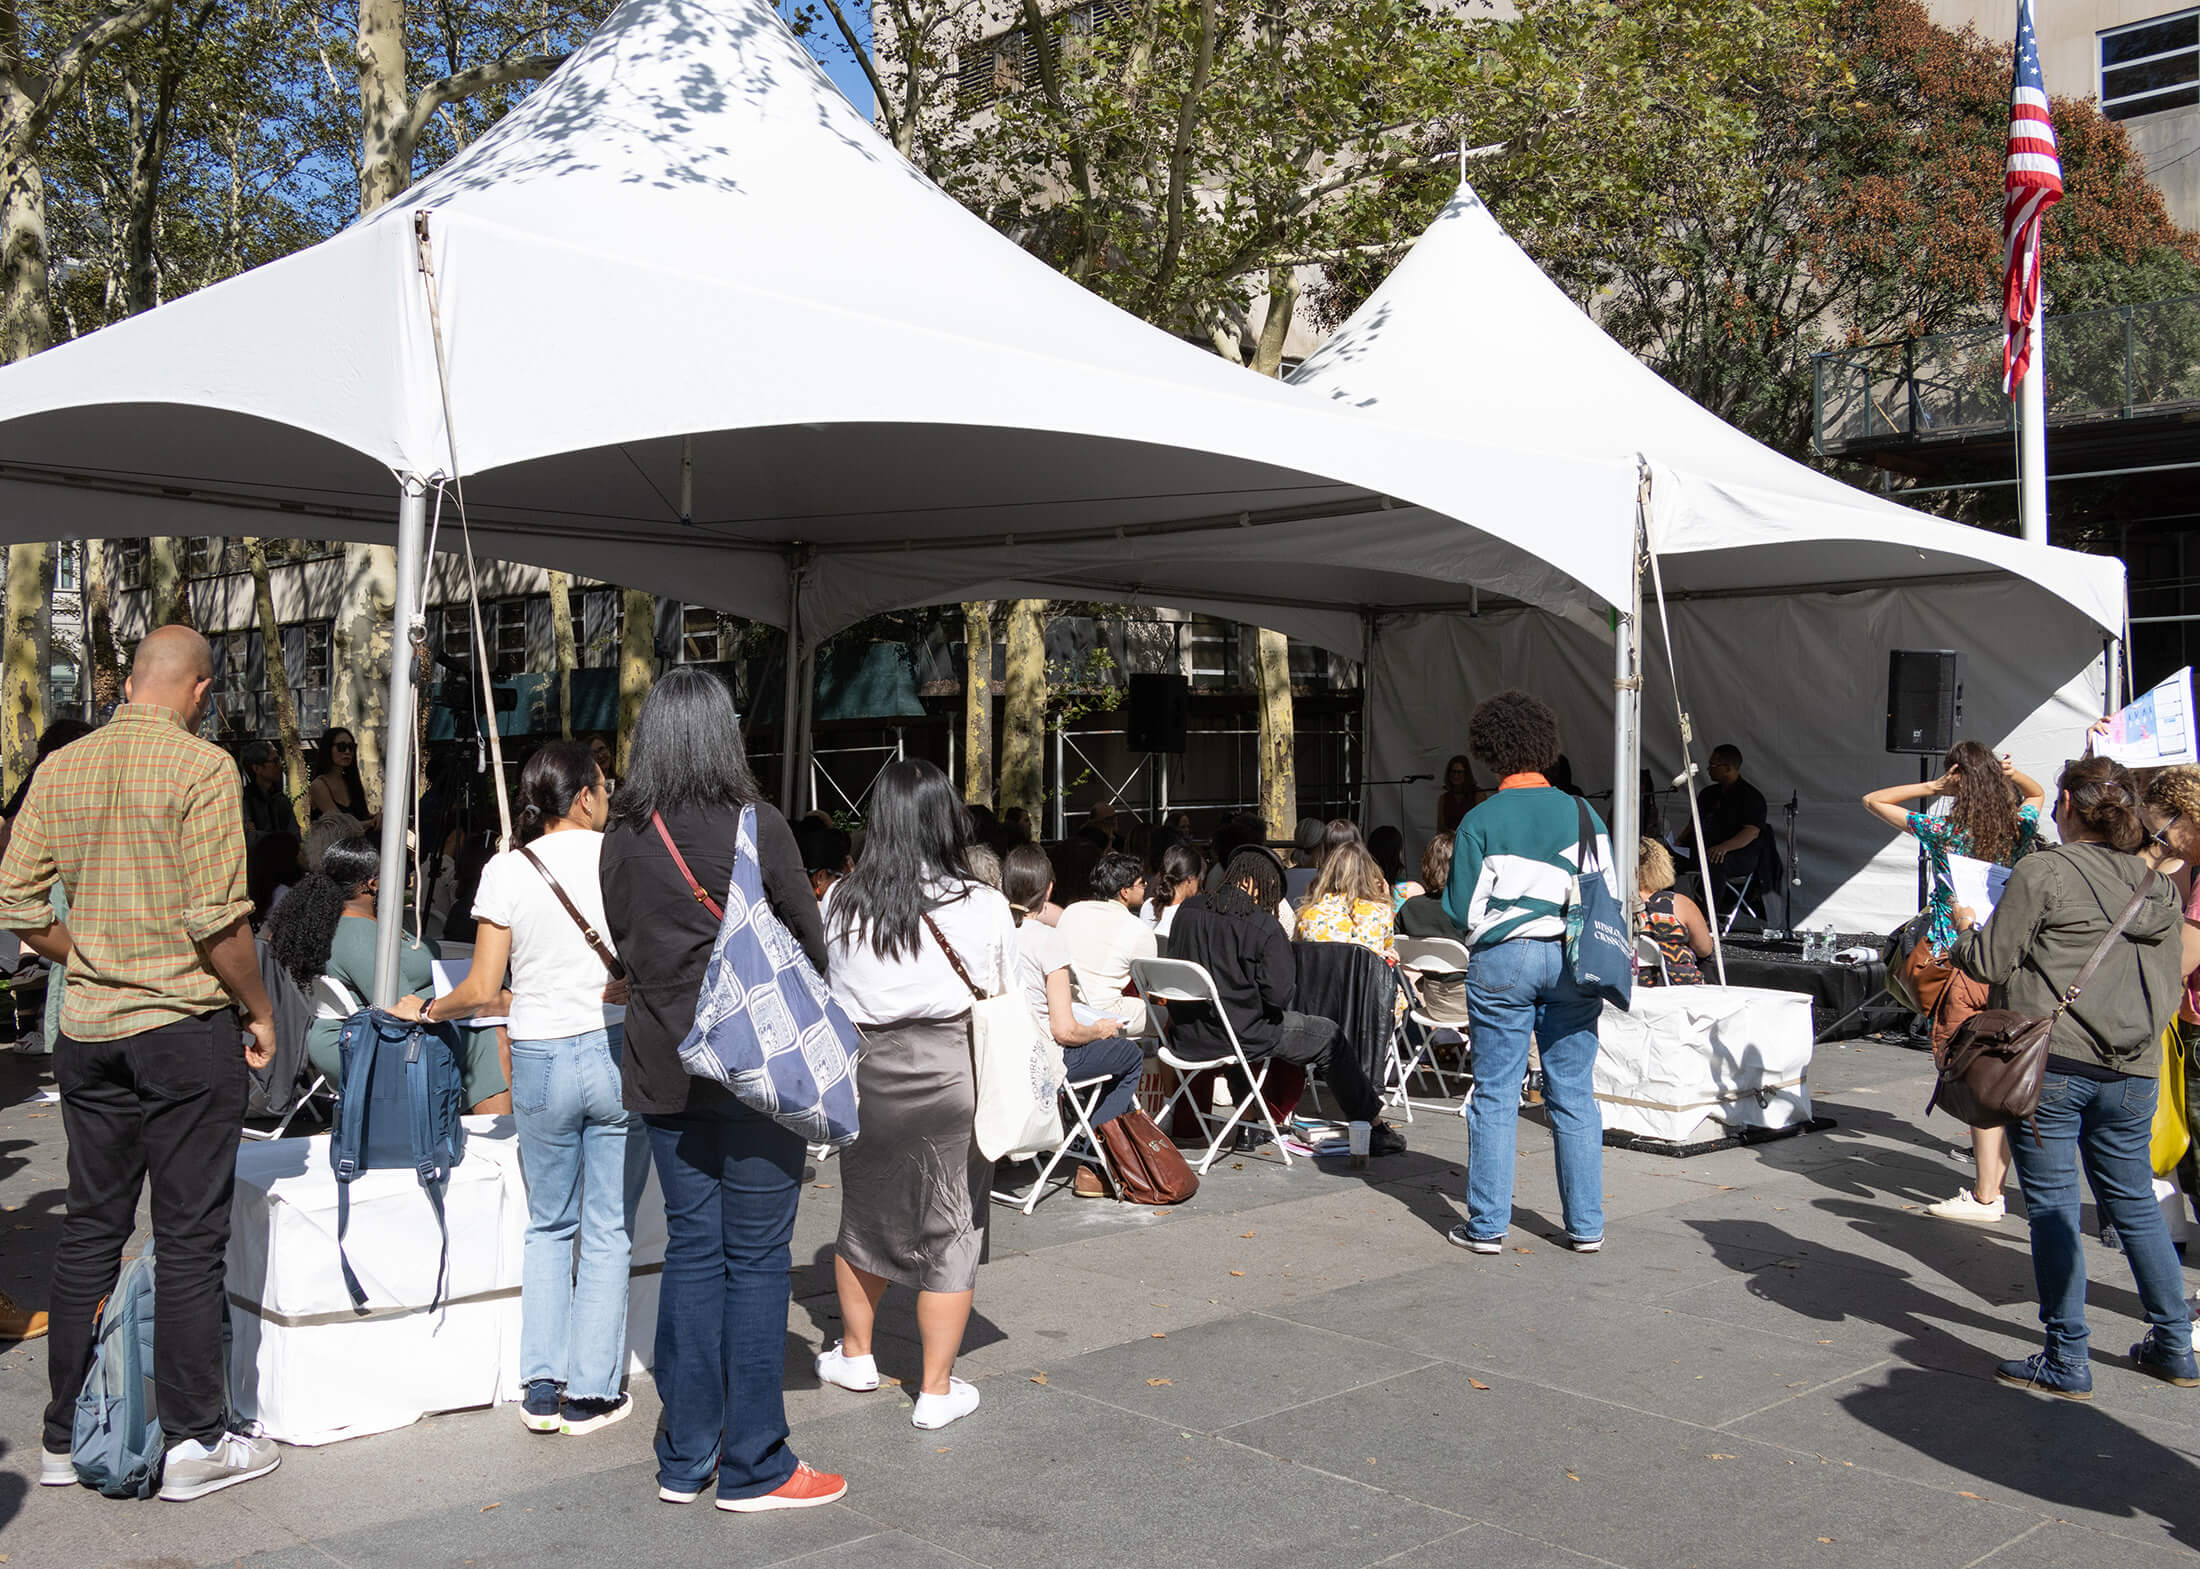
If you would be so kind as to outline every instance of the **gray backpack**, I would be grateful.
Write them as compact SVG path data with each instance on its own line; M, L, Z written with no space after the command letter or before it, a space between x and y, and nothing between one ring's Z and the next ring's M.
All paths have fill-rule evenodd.
M150 1246L138 1257L125 1263L98 1316L92 1365L76 1405L71 1455L80 1481L109 1497L152 1498L160 1483L165 1444L156 1409L154 1386L154 1259Z

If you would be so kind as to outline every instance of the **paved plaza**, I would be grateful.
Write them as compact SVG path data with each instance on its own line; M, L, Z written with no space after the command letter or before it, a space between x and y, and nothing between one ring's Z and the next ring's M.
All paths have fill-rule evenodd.
M742 1516L657 1502L650 1451L656 1401L645 1379L635 1419L584 1440L527 1435L510 1407L436 1417L397 1433L291 1451L273 1476L185 1506L34 1487L46 1352L38 1343L0 1351L0 1561L9 1569L119 1565L381 1566L624 1563L904 1569L1266 1565L1274 1569L1757 1566L2166 1566L2200 1557L2200 1395L2144 1379L2122 1357L2138 1332L2129 1273L2116 1254L2091 1254L2097 1400L2075 1405L1998 1387L1992 1363L2038 1346L2023 1223L1971 1230L1920 1213L1967 1178L1952 1121L1921 1123L1928 1059L1893 1046L1860 1042L1819 1053L1812 1086L1835 1131L1687 1160L1608 1152L1609 1247L1596 1257L1560 1249L1547 1134L1524 1125L1516 1229L1503 1256L1472 1257L1443 1241L1457 1214L1466 1134L1457 1116L1420 1112L1407 1155L1353 1174L1339 1163L1224 1159L1191 1204L1167 1213L1053 1197L1030 1218L998 1210L963 1365L985 1397L978 1414L936 1434L912 1429L905 1395L819 1388L808 1359L837 1330L829 1267L838 1198L830 1162L804 1192L786 1356L795 1445L802 1458L850 1477L844 1503L794 1514ZM62 1200L60 1117L54 1108L17 1104L42 1083L32 1061L0 1058L0 1289L39 1303ZM911 1303L895 1292L878 1352L884 1373L915 1379Z

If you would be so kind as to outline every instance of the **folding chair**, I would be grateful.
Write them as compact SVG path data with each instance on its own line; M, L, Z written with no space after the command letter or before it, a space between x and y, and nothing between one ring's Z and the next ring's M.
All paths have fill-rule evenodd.
M1414 1044L1411 1056L1402 1060L1396 1100L1411 1121L1412 1102L1405 1096L1412 1077L1419 1072L1435 1077L1441 1100L1455 1099L1437 1054L1444 1045L1467 1045L1466 1020L1436 1017L1428 1008L1417 983L1422 977L1463 978L1470 958L1465 945L1455 939L1398 937L1396 943L1400 973L1409 993L1408 1021L1419 1034L1407 1038ZM1450 1109L1423 1102L1423 1109Z
M1263 1096L1269 1062L1262 1058L1257 1065L1247 1057L1223 1006L1213 979L1203 967L1183 960L1135 959L1129 968L1142 996L1172 1005L1158 1010L1163 1020L1163 1036L1156 1055L1177 1073L1179 1083L1156 1120L1166 1128L1178 1100L1187 1098L1197 1076L1211 1069L1237 1067L1251 1086L1248 1094L1235 1105L1226 1119L1217 1119L1193 1097L1191 1105L1204 1130L1212 1133L1212 1141L1196 1168L1203 1176L1230 1140L1240 1120L1256 1106L1286 1167L1292 1158ZM1189 1059L1176 1052L1174 1007L1181 1004L1204 1004L1212 1008L1230 1044L1232 1055L1221 1059Z
M994 1189L991 1193L992 1200L1019 1208L1026 1216L1032 1213L1055 1169L1065 1160L1093 1165L1121 1192L1103 1141L1099 1139L1090 1120L1110 1080L1104 1076L1068 1082L1062 1090L1074 1118L1025 1193L1012 1193Z
M1730 935L1737 921L1745 913L1761 924L1765 917L1749 902L1756 888L1757 873L1753 870L1746 875L1723 884L1721 898L1726 907L1726 915L1721 927L1721 936Z
M1659 978L1659 984L1668 986L1672 984L1666 958L1662 948L1653 936L1646 932L1638 934L1636 942L1636 968L1638 973L1655 970Z
M316 1096L325 1095L332 1109L335 1101L334 1088L323 1074L316 1072L312 1082L293 1102L271 1129L242 1128L241 1136L247 1140L270 1141L284 1137L291 1122Z

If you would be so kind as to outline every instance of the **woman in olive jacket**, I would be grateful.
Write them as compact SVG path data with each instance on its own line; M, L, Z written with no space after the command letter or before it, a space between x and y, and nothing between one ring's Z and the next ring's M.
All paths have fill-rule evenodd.
M2054 818L2063 844L2030 855L2015 867L1990 921L1982 926L1965 906L1953 910L1959 937L1950 958L1962 971L1994 988L1997 1005L2037 1017L2052 1014L2117 918L2143 888L2142 903L2076 1001L2055 1019L2035 1128L2012 1128L2015 1162L2029 1220L2046 1347L2031 1356L1999 1364L2002 1381L2079 1401L2092 1398L2077 1172L2081 1159L2098 1201L2117 1231L2152 1329L2130 1352L2138 1369L2181 1387L2200 1385L2179 1261L2153 1193L2150 1151L2162 1033L2174 1018L2182 994L2181 909L2171 885L2136 854L2146 840L2136 787L2127 769L2105 758L2088 758L2067 764L2058 783Z

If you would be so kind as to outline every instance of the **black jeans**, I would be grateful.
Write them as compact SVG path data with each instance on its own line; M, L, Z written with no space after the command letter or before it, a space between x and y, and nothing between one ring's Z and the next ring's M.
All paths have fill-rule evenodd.
M223 1431L226 1402L224 1271L236 1155L246 1107L248 1075L234 1014L225 1010L110 1041L58 1040L55 1063L68 1149L67 1211L52 1274L49 1341L50 1401L44 1419L44 1446L55 1453L70 1450L76 1402L90 1368L98 1306L115 1284L148 1173L157 1270L154 1374L158 1415L168 1440L213 1442Z

